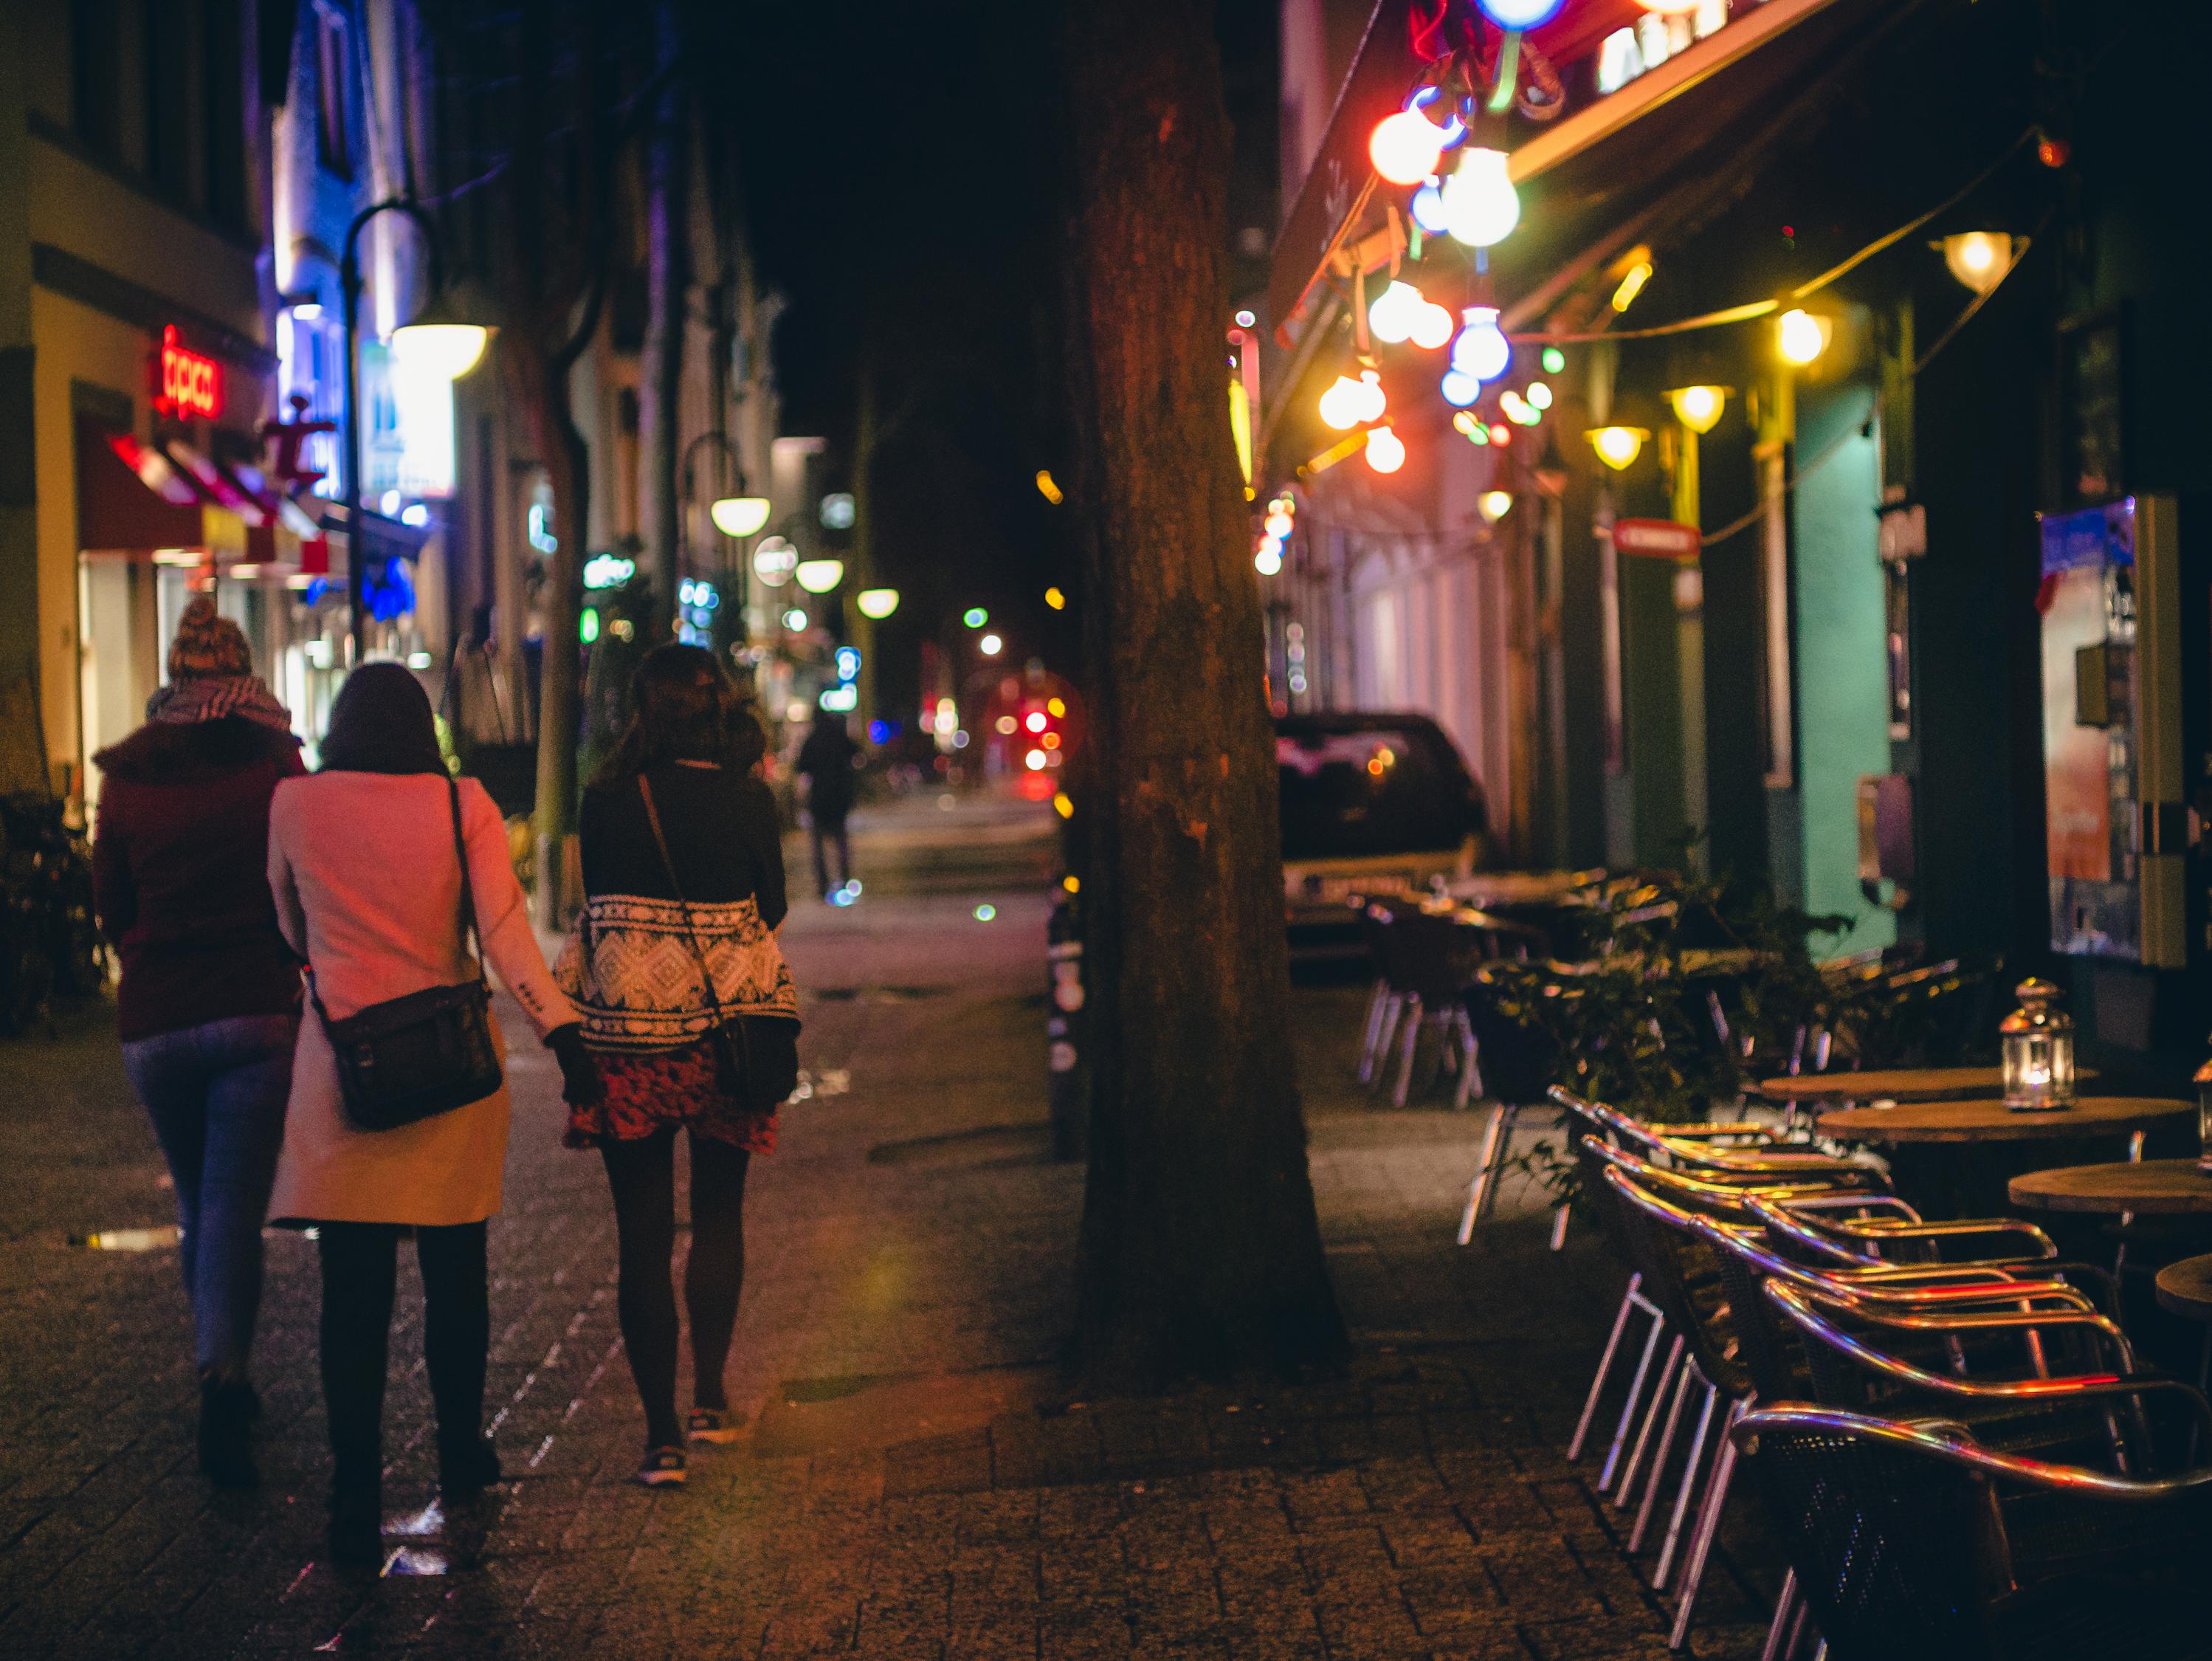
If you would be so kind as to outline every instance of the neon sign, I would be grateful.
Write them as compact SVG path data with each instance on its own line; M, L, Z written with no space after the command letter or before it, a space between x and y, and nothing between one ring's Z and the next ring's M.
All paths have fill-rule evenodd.
M159 357L160 392L155 400L156 409L175 416L214 418L221 414L222 388L220 368L215 360L189 350L179 344L176 327L165 326Z

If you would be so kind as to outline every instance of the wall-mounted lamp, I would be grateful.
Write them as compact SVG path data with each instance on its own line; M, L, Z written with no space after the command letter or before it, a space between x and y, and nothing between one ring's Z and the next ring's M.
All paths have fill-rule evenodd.
M1666 396L1678 420L1693 433L1702 435L1711 431L1722 417L1730 388L1710 385L1696 385L1668 391Z
M1647 429L1635 427L1612 425L1589 430L1585 435L1598 457L1607 465L1616 472L1625 470L1636 461L1650 435Z

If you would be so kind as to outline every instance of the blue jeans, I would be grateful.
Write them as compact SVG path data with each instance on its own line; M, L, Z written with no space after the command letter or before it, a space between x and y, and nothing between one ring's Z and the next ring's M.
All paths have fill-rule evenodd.
M196 1360L201 1372L245 1378L262 1285L262 1233L282 1140L299 1018L284 1014L234 1017L128 1042L121 1046L125 1069L150 1118L173 1180L181 1231L180 1266L196 1323Z

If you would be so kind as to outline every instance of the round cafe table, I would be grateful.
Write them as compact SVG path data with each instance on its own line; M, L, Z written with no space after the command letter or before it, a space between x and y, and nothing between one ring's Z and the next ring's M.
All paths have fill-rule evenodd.
M2004 1088L2002 1070L1994 1067L1974 1067L1830 1072L1772 1078L1757 1083L1756 1092L1769 1101L1781 1104L1888 1101L1905 1103L1995 1095ZM2076 1075L2084 1082L2097 1076L2094 1069L2083 1068Z
M2052 1165L2124 1152L2132 1135L2188 1119L2197 1111L2194 1103L2155 1098L2089 1097L2066 1110L2046 1112L2013 1112L1999 1099L1905 1102L1889 1107L1859 1106L1822 1113L1816 1126L1826 1137L1884 1147L1899 1193L1930 1218L2001 1215L2018 1196L2016 1177Z
M2206 1325L2199 1368L2200 1389L2212 1379L2212 1253L2179 1260L2160 1269L2155 1276L2155 1293L2158 1303L2170 1313Z
M2176 1215L2212 1214L2212 1177L2200 1170L2195 1159L2166 1159L2130 1163L2108 1163L2053 1168L2021 1175L2009 1182L2009 1196L2016 1205L2058 1212Z

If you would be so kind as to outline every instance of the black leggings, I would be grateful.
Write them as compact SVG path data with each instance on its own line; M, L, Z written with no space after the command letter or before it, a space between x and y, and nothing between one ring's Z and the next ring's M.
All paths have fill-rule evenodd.
M678 1322L671 1272L674 1240L674 1128L670 1126L638 1140L604 1140L600 1146L613 1195L619 1244L618 1316L631 1370L645 1409L648 1447L680 1446L684 1439L675 1410ZM695 1373L694 1402L707 1409L726 1409L723 1374L738 1306L744 1273L743 1201L750 1157L746 1151L690 1133L691 1238L684 1287Z
M332 1451L334 1509L370 1511L380 1505L381 1421L400 1226L387 1224L325 1221L319 1226L323 1288L319 1348ZM423 1344L427 1371L436 1411L441 1463L466 1458L480 1437L489 1331L485 1222L447 1226L418 1226L414 1231L424 1292Z

